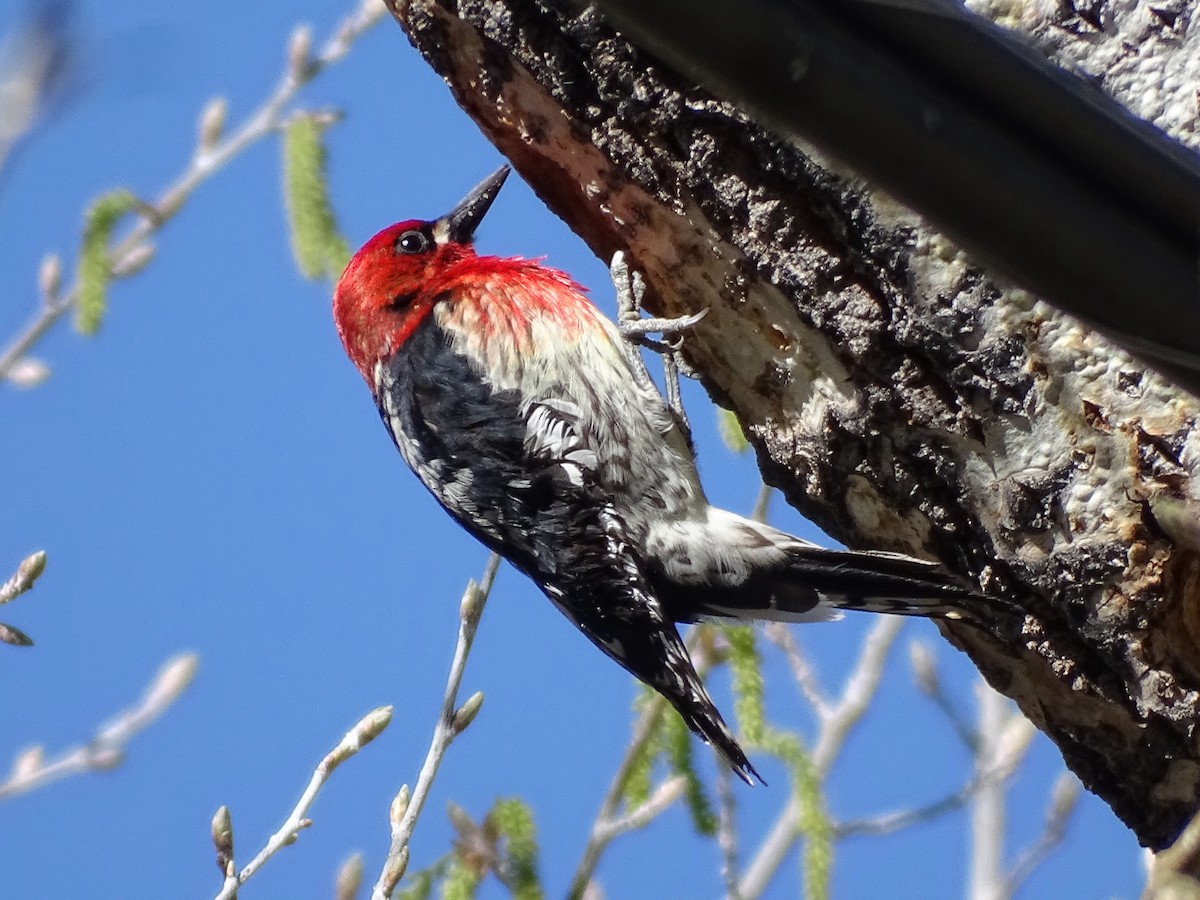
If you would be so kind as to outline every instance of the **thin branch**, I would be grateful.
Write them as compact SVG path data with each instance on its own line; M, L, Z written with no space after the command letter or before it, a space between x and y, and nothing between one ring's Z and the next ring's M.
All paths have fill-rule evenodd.
M887 659L904 623L902 618L884 616L872 625L863 641L855 668L847 679L841 696L821 730L812 752L813 764L821 775L826 774L852 729L867 711L878 690Z
M974 776L958 790L936 801L914 808L841 822L834 826L835 837L840 838L859 835L884 836L909 827L935 819L947 813L961 808L983 788L992 784L1001 783L1011 775L1011 768L1007 766L996 766Z
M288 107L303 86L344 56L355 40L381 20L387 10L379 0L361 0L354 12L344 19L321 53L310 57L308 30L301 27L293 34L287 69L272 95L235 130L222 140L212 138L220 129L210 124L209 112L220 104L211 105L202 118L201 136L196 152L182 173L154 202L141 205L139 220L110 253L112 278L121 278L133 273L145 262L148 240L176 215L196 188L237 155L262 138L277 131L289 116ZM79 284L77 280L67 291L42 299L34 317L0 354L0 381L7 379L15 367L67 312L74 308L79 296Z
M997 779L980 780L978 788L971 794L970 824L971 834L967 896L972 900L1001 900L1006 810L1004 785ZM994 767L999 758L1003 733L1008 722L1010 701L993 690L980 679L977 683L979 713L977 730L979 741L975 762L977 770Z
M826 721L833 713L828 697L824 693L812 669L805 658L789 627L784 623L775 622L767 624L764 630L767 638L783 652L792 674L804 697L811 706L820 721Z
M88 772L109 770L120 764L124 758L126 746L134 735L146 728L176 701L191 681L197 668L197 656L191 652L170 658L159 670L139 702L99 729L89 743L67 751L55 759L46 761L42 747L30 748L17 756L8 780L0 784L0 801L43 787L49 783L69 776Z
M484 607L499 567L500 557L494 552L489 558L480 583L470 582L461 601L459 631L442 703L429 749L410 797L407 786L402 787L393 804L390 817L392 822L390 847L381 872L372 890L372 900L388 900L402 877L407 866L411 838L445 753L455 738L470 724L482 701L482 694L476 693L459 708L457 699L466 663Z
M943 815L962 808L981 787L986 778L974 778L957 791L941 799L919 807L857 819L853 819L835 824L834 833L836 839L859 835L884 836L938 818Z
M603 850L616 835L604 830L615 814L635 765L653 734L656 726L668 707L665 699L656 695L648 703L635 724L632 737L621 762L597 813L587 844L567 895L574 900L583 897Z
M760 487L750 517L756 521L762 522L766 522L771 501L774 495L775 489L771 486L764 483Z
M722 867L721 872L727 900L741 900L738 889L739 871L739 853L736 814L736 794L733 788L731 771L726 765L718 768L717 789L719 804L719 813L717 839L722 856Z
M936 706L945 716L958 737L973 756L978 756L981 738L977 729L956 706L953 700L945 690L939 677L933 652L924 641L915 640L910 643L909 658L918 689L933 701Z
M1077 804L1080 792L1080 783L1072 773L1062 772L1051 791L1043 831L1036 841L1020 855L1005 879L1005 897L1013 897L1028 878L1037 868L1063 841L1067 826Z
M854 835L869 835L882 836L935 818L959 808L978 797L981 792L997 787L1001 790L1025 757L1036 731L1029 721L1017 713L1005 718L996 731L996 737L985 745L990 749L988 760L977 760L975 773L969 781L956 791L934 802L915 808L842 822L835 825L835 835L839 838ZM1047 822L1060 807L1052 801ZM1060 815L1069 815L1069 809L1065 809Z
M660 815L684 795L687 787L687 777L677 776L667 780L656 789L647 801L625 815L614 819L608 819L598 824L596 831L598 843L606 845L619 836L643 828Z
M392 706L384 706L373 710L361 719L318 764L301 796L283 823L253 859L239 872L234 872L232 829L227 807L221 807L214 821L214 842L217 846L218 862L225 869L226 877L215 900L234 900L240 887L283 847L294 843L301 831L313 823L307 816L319 792L339 765L354 755L382 732L391 721Z

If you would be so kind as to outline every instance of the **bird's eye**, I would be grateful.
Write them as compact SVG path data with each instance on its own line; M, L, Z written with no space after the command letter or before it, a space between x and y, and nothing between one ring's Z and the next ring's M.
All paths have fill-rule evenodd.
M429 238L420 230L409 230L402 233L396 241L395 248L398 253L413 254L423 253L429 249Z

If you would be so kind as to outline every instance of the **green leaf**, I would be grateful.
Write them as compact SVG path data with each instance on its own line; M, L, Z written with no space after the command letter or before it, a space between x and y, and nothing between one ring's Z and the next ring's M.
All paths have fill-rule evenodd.
M350 252L347 243L338 231L327 188L327 153L323 139L324 125L311 115L298 115L288 123L283 141L284 157L284 191L293 251L299 269L305 277L316 280L322 277L337 278L349 260Z
M93 335L98 331L107 307L107 289L112 276L112 262L108 247L112 233L119 220L134 208L136 201L134 195L126 189L115 189L96 199L86 211L76 278L78 285L76 327L79 332L86 335Z

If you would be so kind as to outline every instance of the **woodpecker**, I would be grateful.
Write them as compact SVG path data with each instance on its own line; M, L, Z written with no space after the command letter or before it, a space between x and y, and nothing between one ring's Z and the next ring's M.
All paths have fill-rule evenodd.
M929 563L896 553L831 551L708 503L698 477L688 433L626 353L621 335L568 276L532 260L477 256L472 238L509 173L504 166L472 190L449 214L429 221L407 220L380 231L354 255L336 286L332 311L343 346L373 394L380 415L404 461L457 523L524 573L602 651L669 700L693 731L712 745L747 784L758 776L697 675L675 625L710 618L810 622L838 618L840 608L925 616L960 617L962 600L978 596Z

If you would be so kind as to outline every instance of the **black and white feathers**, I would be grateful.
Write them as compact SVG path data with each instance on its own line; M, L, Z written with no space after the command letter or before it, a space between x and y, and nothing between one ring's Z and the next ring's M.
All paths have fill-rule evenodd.
M404 459L445 509L471 533L523 571L595 645L674 704L691 729L715 746L745 780L757 775L697 676L675 625L710 617L804 622L831 619L843 608L921 615L955 615L955 601L972 595L933 566L898 554L829 551L707 503L687 441L659 396L635 379L615 330L573 287L563 309L563 277L537 266L523 281L485 280L442 296L397 352L377 365L374 374L378 409ZM537 284L538 272L549 272L547 284Z

